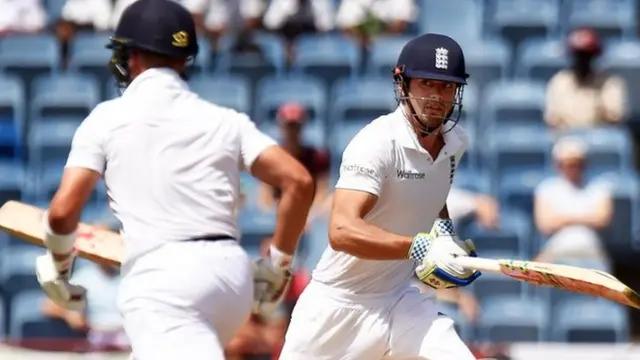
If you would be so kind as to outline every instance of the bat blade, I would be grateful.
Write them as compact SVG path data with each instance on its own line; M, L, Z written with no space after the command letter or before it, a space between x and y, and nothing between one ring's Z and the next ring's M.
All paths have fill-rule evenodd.
M42 224L42 218L44 210L34 206L17 201L8 201L0 207L0 229L15 237L19 238L27 242L40 246L44 246L44 232ZM79 256L101 264L120 265L124 250L121 239L119 234L111 231L94 228L86 224L81 223L78 227L75 248Z
M541 286L547 286L569 291L603 298L635 308L640 310L640 295L610 274L597 270L565 265L506 259L488 259L465 257L456 259L462 266L488 272L501 273L515 279Z

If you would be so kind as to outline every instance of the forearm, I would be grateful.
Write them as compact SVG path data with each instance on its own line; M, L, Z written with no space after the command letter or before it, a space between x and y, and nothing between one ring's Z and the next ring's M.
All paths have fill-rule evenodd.
M331 247L336 250L348 253L359 258L375 260L398 260L407 258L412 244L412 238L391 233L368 223L364 219L346 220L334 219L329 230L330 242Z
M277 223L273 238L273 245L278 249L286 254L293 255L297 246L298 241L304 230L307 218L313 199L314 190L313 184L301 183L293 183L290 185L282 188L282 194L278 204L277 215Z

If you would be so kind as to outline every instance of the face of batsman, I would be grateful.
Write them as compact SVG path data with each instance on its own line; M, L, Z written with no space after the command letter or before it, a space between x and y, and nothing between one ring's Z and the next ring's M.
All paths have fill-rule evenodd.
M449 126L444 126L452 117L461 103L462 95L462 88L455 83L451 82L426 79L410 79L407 91L407 95L405 99L405 106L410 113L417 126L424 131L430 133L435 132L439 130L445 132L451 129ZM454 125L460 114L456 114L455 122L446 125Z

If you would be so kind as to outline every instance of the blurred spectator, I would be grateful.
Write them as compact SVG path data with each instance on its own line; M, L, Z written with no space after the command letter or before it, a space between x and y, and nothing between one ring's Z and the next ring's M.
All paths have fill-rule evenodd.
M87 291L87 304L85 312L77 312L66 310L47 298L43 304L41 311L47 316L64 320L73 329L88 335L88 341L92 351L124 351L128 349L128 340L124 331L121 316L117 308L116 301L120 279L119 269L115 267L106 265L97 265L93 263L82 264L73 275L74 282L85 287Z
M627 98L627 92L625 80L617 76L609 75L593 66L602 51L601 41L593 30L588 28L581 28L572 32L568 39L568 51L571 56L572 64L570 68L562 70L553 76L548 85L547 92L547 102L544 116L546 123L556 130L563 130L575 128L593 127L598 125L619 123L625 115L625 109Z
M223 34L231 31L244 30L253 30L261 28L262 17L266 8L266 4L265 0L208 0L208 7L204 19L204 27L206 31L212 38L217 39Z
M265 29L278 32L286 38L288 47L287 56L289 60L292 58L291 46L295 38L302 34L320 32L327 32L333 29L334 14L331 0L272 0L266 12L263 20Z
M316 186L316 193L313 206L310 213L312 217L323 214L328 210L329 180L330 154L325 150L318 149L303 143L302 138L303 128L307 119L307 112L303 106L295 103L288 103L281 106L277 115L277 120L280 126L281 138L280 145L300 161L304 165L314 178ZM266 184L261 183L259 198L259 205L263 210L268 211L272 210L280 196L279 190L273 188Z
M592 182L587 184L585 176L587 147L583 142L574 138L566 137L559 140L553 149L553 157L559 174L542 182L535 191L534 198L534 213L536 229L542 234L549 237L537 259L539 261L549 262L558 259L587 259L601 261L608 266L609 262L598 232L609 225L613 214L613 201L611 193L606 186Z
M267 317L257 315L253 314L242 329L237 333L227 346L225 350L227 356L227 360L239 360L248 355L260 355L271 354L273 360L279 359L279 353L284 343L284 339L291 312L296 301L310 280L310 274L304 269L299 267L293 275L291 286L285 300L279 309ZM268 256L269 247L271 243L271 238L264 238L260 245L260 252L261 256Z
M455 187L452 187L447 198L447 206L451 217L455 223L460 220L465 219L471 216L475 216L475 220L484 228L493 230L498 228L500 219L499 216L499 206L497 201L489 195L477 194L467 190Z
M337 13L336 24L339 28L352 35L359 37L366 43L372 38L380 34L401 34L406 30L409 24L414 21L418 12L418 7L415 0L342 0Z
M0 36L5 36L14 34L33 33L39 32L44 29L47 21L47 15L43 6L42 0L0 0Z

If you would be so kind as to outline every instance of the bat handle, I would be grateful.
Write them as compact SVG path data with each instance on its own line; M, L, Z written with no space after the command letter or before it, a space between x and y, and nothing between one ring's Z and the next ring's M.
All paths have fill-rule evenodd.
M482 258L476 257L460 256L456 258L456 262L460 265L464 267L469 269L473 269L481 271L496 272L501 272L501 268L499 262L495 260L491 259Z

